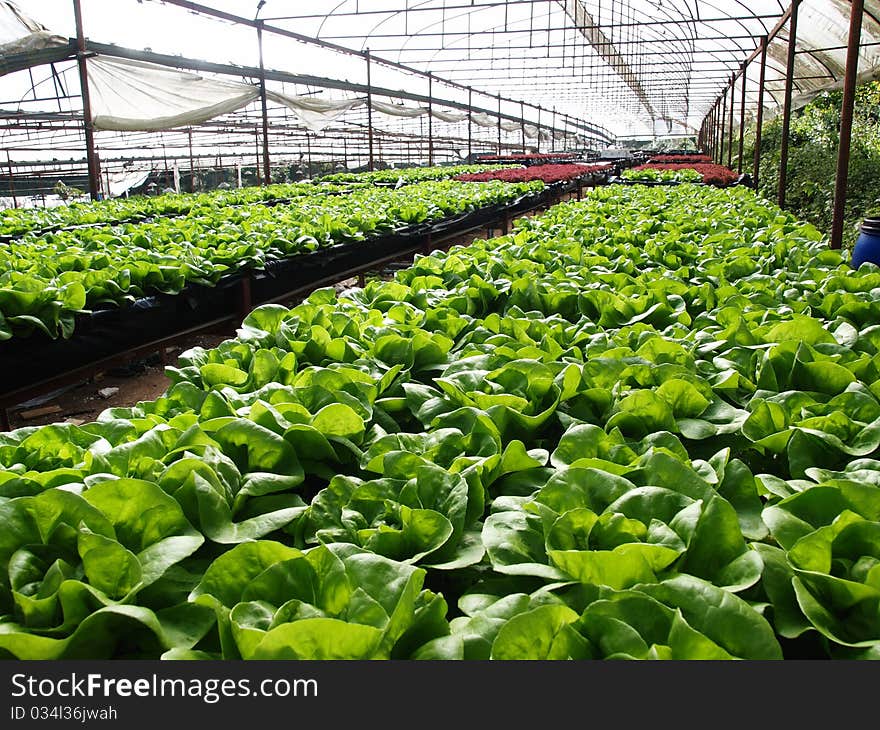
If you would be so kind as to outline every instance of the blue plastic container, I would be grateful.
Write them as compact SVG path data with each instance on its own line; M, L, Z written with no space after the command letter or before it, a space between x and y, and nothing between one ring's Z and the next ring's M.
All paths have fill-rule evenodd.
M861 232L854 247L851 262L852 268L857 269L865 262L870 262L880 266L880 218L866 218L861 227Z

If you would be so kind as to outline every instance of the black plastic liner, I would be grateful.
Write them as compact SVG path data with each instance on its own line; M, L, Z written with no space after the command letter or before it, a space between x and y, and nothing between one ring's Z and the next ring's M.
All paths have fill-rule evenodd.
M178 295L159 294L139 299L129 306L99 310L77 317L74 334L70 339L50 339L38 333L28 337L15 337L0 344L0 402L13 403L19 391L35 390L52 380L144 347L225 320L240 321L246 309L330 282L388 260L421 250L427 251L433 239L455 235L534 208L553 199L558 192L549 187L542 192L524 196L509 204L494 205L432 224L418 224L360 241L338 244L267 263L265 269L240 271L221 278L216 286L189 285Z
M241 299L241 274L221 280L216 287L193 286L177 295L160 294L139 299L128 307L95 311L77 318L74 336L67 340L59 339L54 340L38 335L14 338L0 345L0 399L14 391L33 386L63 374L121 354L136 347L171 337L176 333L203 326L225 313L236 312Z

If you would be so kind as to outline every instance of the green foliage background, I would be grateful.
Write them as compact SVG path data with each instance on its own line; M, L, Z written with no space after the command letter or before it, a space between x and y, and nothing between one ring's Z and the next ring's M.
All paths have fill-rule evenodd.
M826 233L831 229L842 95L842 91L831 91L821 95L795 114L792 120L787 207L800 218L807 220ZM880 214L880 188L880 82L871 82L860 86L857 92L849 177L844 246L851 249L858 235L861 222L867 216ZM759 192L770 200L776 200L780 157L782 119L780 115L764 125L761 149L761 165ZM753 127L747 135L744 151L744 170L751 171L754 155L755 135Z

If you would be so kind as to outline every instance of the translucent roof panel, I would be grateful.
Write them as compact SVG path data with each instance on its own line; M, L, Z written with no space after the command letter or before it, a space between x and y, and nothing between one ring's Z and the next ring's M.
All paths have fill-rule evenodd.
M455 0L313 0L308 3L268 0L262 15L273 23L340 44L362 49L469 85L514 96L592 121L622 136L695 131L720 93L767 34L771 33L790 6L789 0ZM851 5L845 0L803 0L796 71L796 98L800 103L841 80ZM866 77L877 76L880 60L878 13L880 3L867 1L860 72ZM769 47L767 105L781 101L788 29L783 29ZM757 64L753 64L747 89L753 105L757 98Z
M524 113L531 123L550 124L550 115L569 115L622 137L696 133L710 108L765 37L782 26L769 47L765 103L771 112L782 101L788 30L783 22L792 0L308 0L203 0L187 4L175 0L81 0L88 34L92 40L219 62L254 65L256 46L252 28L196 12L202 6L248 18L258 17L272 26L357 51L369 49L374 57L435 74L436 98L466 102L468 92L442 85L441 79L542 107L538 117L526 108ZM794 103L803 104L821 90L841 85L850 12L849 0L802 0L800 10ZM266 63L269 68L365 83L362 58L266 33ZM880 0L867 0L859 71L863 78L880 76ZM73 35L70 0L43 0L26 5L34 18L61 35ZM427 94L426 79L377 63L373 68L373 85ZM746 81L748 114L753 113L757 102L758 63L750 63ZM478 107L494 111L494 100L480 94ZM504 113L519 114L518 105L504 101Z
M846 49L850 20L850 3L845 0L814 0L803 3L800 8L796 44L797 50L794 87L794 103L796 107L803 105L821 91L841 86L846 64ZM869 0L865 3L859 64L859 75L863 79L880 77L880 2ZM773 103L782 104L789 33L785 27L768 47L768 89L773 95Z

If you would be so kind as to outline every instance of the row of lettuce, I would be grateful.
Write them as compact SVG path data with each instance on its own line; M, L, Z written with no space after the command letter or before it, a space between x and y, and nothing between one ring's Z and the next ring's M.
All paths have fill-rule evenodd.
M354 173L342 173L326 176L319 181L308 181L212 191L194 194L186 193L168 193L156 196L138 196L122 198L112 198L96 202L79 202L47 208L19 208L0 211L0 236L10 237L64 227L122 223L129 220L162 216L201 214L218 207L281 202L304 195L345 193L354 185L369 185L377 182L410 183L451 179L461 174L486 172L504 167L497 165L459 165L453 166Z
M459 181L472 182L484 182L492 180L501 180L505 182L518 183L539 180L548 185L578 180L597 174L609 172L614 168L611 164L586 164L568 163L566 164L542 164L519 168L510 168L458 175L454 178Z
M25 235L0 246L0 341L34 334L67 338L73 334L77 315L99 308L116 307L155 293L176 294L191 284L214 286L222 276L244 270L262 269L270 262L340 243L361 242L417 224L434 223L486 207L513 202L524 195L544 189L541 181L514 185L496 181L478 185L444 181L418 183L394 190L369 186L349 190L346 194L328 195L324 187L303 185L295 189L300 193L288 203L273 206L208 204L182 216Z
M250 187L190 194L168 193L150 197L142 196L111 198L100 201L77 202L53 207L39 207L6 209L0 212L0 236L15 237L30 233L40 233L67 227L109 225L138 219L162 216L196 215L205 213L212 208L288 200L304 194L316 193L315 185L308 183L286 183L260 187ZM330 184L321 186L326 195L346 191L346 187Z
M475 174L514 167L518 165L492 163L488 164L453 165L399 168L391 168L368 171L351 171L334 173L323 176L321 180L327 183L364 183L384 185L400 185L431 181L451 179L464 174Z
M686 156L661 156L650 160L647 164L640 165L625 171L622 176L625 180L632 182L667 183L702 183L719 187L727 187L735 184L739 179L739 175L725 166L708 161L704 162L699 161L704 156L697 156L690 158Z
M511 235L419 258L390 282L375 281L342 295L324 288L293 309L267 304L246 318L237 337L212 350L190 349L169 373L174 385L158 400L105 411L96 423L25 428L0 436L0 653L19 658L132 657L260 659L539 659L594 658L683 659L880 658L880 331L879 274L871 266L854 273L814 230L740 188L611 186L518 224Z

